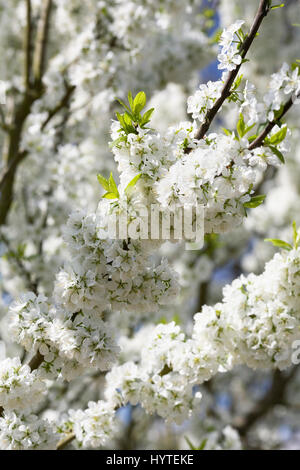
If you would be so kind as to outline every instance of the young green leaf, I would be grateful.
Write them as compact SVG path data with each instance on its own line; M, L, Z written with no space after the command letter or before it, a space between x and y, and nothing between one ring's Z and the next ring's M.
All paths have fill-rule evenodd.
M141 176L141 172L140 174L136 175L128 184L125 189L125 193L129 193L127 192L130 191L131 188L133 188Z
M140 122L140 126L142 127L146 125L148 122L149 124L153 111L154 113L154 108L152 108L150 109L144 113Z
M133 110L133 99L131 91L129 91L128 94L128 99L131 110Z
M115 193L109 192L105 193L102 197L108 199L117 199L118 197Z
M122 105L120 106L124 107L130 114L131 110L122 100L118 99L116 100Z
M263 240L266 242L269 242L273 244L275 246L289 251L292 250L293 247L288 243L283 241L284 240L276 239L270 239L268 238Z
M268 146L272 151L284 165L285 161L283 154L275 147L271 145Z
M125 136L120 136L120 137L116 139L112 142L109 144L110 148L114 147L114 146L118 147L120 143L128 141L127 140Z
M145 92L141 91L135 97L133 103L133 111L135 115L141 112L144 107L145 107L146 103L146 96Z
M242 205L247 208L255 208L262 204L264 202L266 195L256 195L258 196L253 196L250 201L247 202Z
M192 450L197 450L197 449L186 435L185 438L185 439L191 451Z
M109 192L115 194L117 198L119 198L119 194L118 189L113 177L112 173L110 173L110 176L108 181L109 187Z
M285 139L287 132L287 128L288 127L284 126L278 132L273 135L268 139L267 138L267 143L274 145L278 145L279 144Z
M103 188L107 191L109 191L109 183L107 179L100 174L98 174L97 177L98 181Z
M243 115L241 113L239 119L239 120L237 124L237 131L239 135L241 138L245 135L246 131L246 128Z
M293 227L293 240L294 248L297 249L298 249L300 238L300 236L299 236L297 228L296 223L294 220L292 225Z
M285 6L285 4L283 3L281 4L280 4L272 6L271 7L272 10L279 8L281 8Z
M223 131L225 135L230 136L232 136L232 134L228 129L224 128L222 128Z

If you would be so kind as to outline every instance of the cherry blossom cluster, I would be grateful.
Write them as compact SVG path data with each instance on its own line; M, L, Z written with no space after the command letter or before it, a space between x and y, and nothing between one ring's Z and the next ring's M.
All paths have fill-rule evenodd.
M107 378L106 398L116 405L140 402L148 413L157 413L170 421L181 422L189 417L202 395L193 388L208 380L218 372L225 372L240 364L256 369L288 368L292 362L292 344L299 336L300 321L299 308L300 286L299 282L300 262L300 249L292 249L278 254L267 264L263 273L258 276L252 274L247 277L242 276L224 288L222 302L213 307L205 306L194 318L194 326L191 338L186 337L183 331L174 322L154 327L148 339L147 344L142 350L139 360L135 362L126 362L122 365L113 367Z

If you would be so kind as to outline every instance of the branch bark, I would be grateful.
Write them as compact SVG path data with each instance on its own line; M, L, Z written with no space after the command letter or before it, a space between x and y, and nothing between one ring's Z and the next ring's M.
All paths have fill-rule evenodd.
M16 170L26 154L20 151L20 145L23 127L26 120L31 111L32 104L43 95L42 79L45 67L46 52L49 33L49 28L52 0L44 0L42 11L37 34L33 64L35 80L33 84L30 83L31 63L30 48L31 50L31 36L32 32L31 23L31 1L27 0L27 30L25 44L25 74L26 90L22 99L15 107L11 119L12 124L8 127L4 147L6 150L3 156L3 161L5 166L0 177L0 226L5 224L6 220L13 198L13 192Z
M38 27L36 42L34 53L33 64L33 72L36 86L40 86L45 67L46 56L49 31L50 21L50 17L52 5L52 0L44 0L42 7L42 11Z
M31 50L32 28L32 15L31 0L26 0L26 19L25 42L24 46L25 52L25 68L24 72L25 80L25 87L28 92L30 87L31 64Z
M274 120L268 123L266 127L264 129L259 135L251 144L248 148L252 150L259 147L263 145L264 140L273 128L284 116L289 110L292 107L295 97L292 96L285 104L279 116ZM296 97L296 99L299 99L300 95L299 93Z
M230 96L231 92L231 88L238 74L242 64L242 61L234 70L230 72L226 80L222 89L220 98L217 99L213 107L207 112L206 116L205 121L200 127L195 135L195 139L200 140L204 137L211 125L213 120L220 109L225 100ZM269 0L261 0L259 6L259 7L248 35L244 41L241 47L240 52L242 59L245 59L251 45L256 35L263 20L266 16L270 9L270 4ZM190 153L192 148L187 148L185 153Z

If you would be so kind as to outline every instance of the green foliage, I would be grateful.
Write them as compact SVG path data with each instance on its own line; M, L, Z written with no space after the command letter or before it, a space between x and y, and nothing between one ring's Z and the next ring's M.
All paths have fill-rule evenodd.
M117 119L118 119L122 128L118 131L127 134L122 136L121 136L112 143L111 146L119 145L122 142L126 142L127 138L126 136L131 133L138 134L137 127L144 129L148 128L146 126L150 121L154 108L149 109L142 115L141 113L146 105L146 96L145 92L141 91L133 98L132 94L129 90L128 96L128 100L129 106L122 101L118 99L119 102L126 112L122 114L118 112L116 113Z
M107 191L102 197L104 198L111 199L117 199L119 198L119 194L118 189L113 177L112 173L111 172L109 179L107 179L100 174L97 175L97 178L102 187Z
M246 126L242 112L239 117L239 120L237 124L237 132L241 139L243 137L256 125L254 124L250 126Z
M285 126L283 126L278 132L274 134L270 137L265 139L264 142L264 143L273 145L277 145L281 143L285 138L287 133L287 127Z
M293 246L288 243L282 240L278 239L273 239L268 238L264 239L265 242L269 242L273 244L273 246L281 248L289 251L292 250Z
M269 137L264 140L264 145L268 147L277 157L284 165L285 161L283 154L279 151L277 147L285 138L287 134L287 127L283 125L278 132Z
M243 204L245 208L255 208L262 204L264 202L266 195L259 195L251 197L251 200Z
M296 223L294 220L292 225L293 229L293 244L295 249L298 249L300 241L300 233L299 235L297 228Z
M272 6L271 7L272 10L279 8L281 8L285 6L285 4L283 3L281 4L280 4Z
M280 239L272 239L268 238L263 241L268 242L269 242L273 244L276 248L277 247L290 251L294 248L294 249L298 249L299 248L300 240L300 234L295 222L294 220L292 224L293 234L293 245L284 241Z
M204 450L205 447L207 442L207 439L203 439L199 445L198 447L194 446L193 444L187 436L185 436L185 439L191 451L192 450Z
M141 172L140 174L136 175L128 184L125 189L125 193L129 194L134 187L137 182L141 176Z
M268 145L268 146L272 151L284 165L285 161L283 154L275 147L271 145Z

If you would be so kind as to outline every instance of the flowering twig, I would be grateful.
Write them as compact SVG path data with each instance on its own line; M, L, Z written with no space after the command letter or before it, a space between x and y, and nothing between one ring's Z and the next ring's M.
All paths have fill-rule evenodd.
M30 86L31 64L31 39L32 35L31 8L31 0L26 0L26 19L27 25L26 23L25 40L24 46L25 52L25 68L24 72L25 78L25 86L27 91L29 91Z
M236 68L230 72L224 84L221 92L221 96L217 99L213 107L209 109L206 115L205 120L201 125L198 130L195 136L195 139L199 140L203 138L207 132L213 120L220 109L225 100L230 96L231 92L231 88L239 72L241 66L253 41L264 18L268 13L270 9L270 0L261 0L253 23L249 33L242 44L239 52L241 56L242 60L240 64L236 66ZM190 152L192 148L187 148L186 153Z
M75 439L75 435L74 433L70 433L57 444L56 450L62 450L71 442Z
M250 144L249 149L250 150L252 150L263 145L264 140L273 128L282 118L289 110L292 106L295 100L295 96L291 96L290 98L285 104L282 109L282 110L278 116L272 121L267 124L267 125L254 141ZM299 93L296 97L296 99L300 97Z

